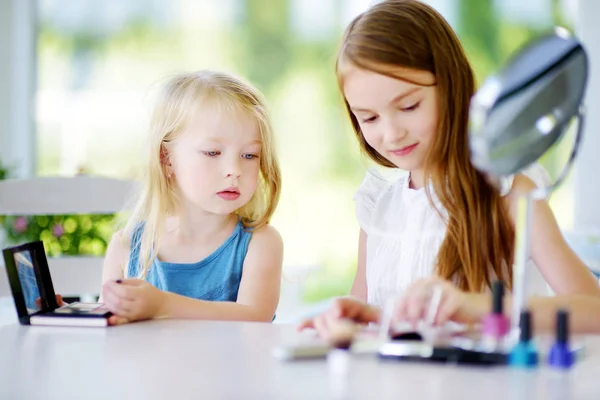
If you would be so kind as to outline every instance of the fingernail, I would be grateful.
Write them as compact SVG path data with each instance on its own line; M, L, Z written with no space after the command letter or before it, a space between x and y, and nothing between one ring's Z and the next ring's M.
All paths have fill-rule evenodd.
M116 283L120 284L123 282L121 281L123 280L119 279L115 281L117 282Z

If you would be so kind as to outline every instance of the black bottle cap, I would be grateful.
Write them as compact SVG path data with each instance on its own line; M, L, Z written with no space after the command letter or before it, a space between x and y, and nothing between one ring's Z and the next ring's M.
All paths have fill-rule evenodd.
M531 313L527 310L523 310L520 315L520 320L519 324L520 328L520 342L528 342L531 340L532 336L531 317Z
M557 311L556 318L556 342L562 344L567 344L569 335L568 328L568 316L569 316L567 311L563 309Z
M503 305L504 287L501 281L494 281L492 285L492 294L493 298L492 313L495 314L503 314Z

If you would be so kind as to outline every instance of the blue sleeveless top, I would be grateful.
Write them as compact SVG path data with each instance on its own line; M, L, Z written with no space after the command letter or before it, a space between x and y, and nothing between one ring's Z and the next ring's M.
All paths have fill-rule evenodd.
M155 258L148 271L146 280L157 288L191 298L210 301L236 301L242 274L242 269L252 232L245 230L240 220L232 234L224 243L205 259L195 263L173 263L161 261ZM140 268L139 261L140 241L143 224L134 231L131 243L130 257L126 276L134 278L139 276Z

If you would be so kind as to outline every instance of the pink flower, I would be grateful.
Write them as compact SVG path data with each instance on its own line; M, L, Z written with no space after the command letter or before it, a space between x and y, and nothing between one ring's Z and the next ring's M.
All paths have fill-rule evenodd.
M52 234L57 238L61 237L64 233L64 229L62 225L59 222L52 227Z
M15 219L13 226L15 232L19 234L24 232L27 230L28 226L28 222L26 218L21 216L20 216Z

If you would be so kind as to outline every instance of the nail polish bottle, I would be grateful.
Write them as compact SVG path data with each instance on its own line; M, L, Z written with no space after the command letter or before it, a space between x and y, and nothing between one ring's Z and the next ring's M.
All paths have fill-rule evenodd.
M528 310L523 310L520 315L520 336L519 341L512 350L509 356L509 364L518 367L535 367L538 363L538 353L532 337L531 315Z
M556 316L556 338L555 342L550 350L548 358L548 364L553 367L561 369L566 369L572 366L574 362L574 357L569 345L568 316L568 312L565 310L558 310Z
M492 312L483 318L483 324L484 346L489 351L500 351L504 347L505 335L509 332L510 322L503 312L503 307L504 287L501 281L495 281L492 286Z

